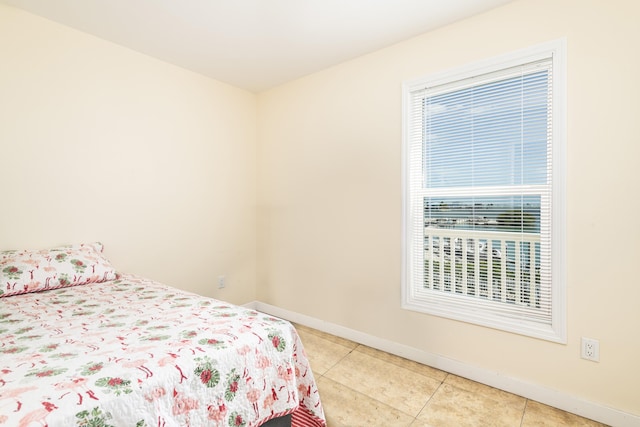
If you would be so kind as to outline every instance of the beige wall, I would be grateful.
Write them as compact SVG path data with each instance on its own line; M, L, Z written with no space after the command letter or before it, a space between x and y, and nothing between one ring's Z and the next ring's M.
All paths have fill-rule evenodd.
M0 249L38 248L67 243L98 240L104 242L106 254L120 270L140 274L198 292L242 304L255 298L256 266L255 176L256 164L256 99L254 95L7 6L0 4ZM221 292L216 289L216 276L226 274L229 286Z
M634 1L522 0L265 92L259 96L258 299L266 303L455 360L529 383L640 416L637 386L640 381L638 327L640 323L640 292L637 270L640 236L637 218L638 159L640 155L638 108L632 104L639 96L640 57L636 49L640 38L640 3ZM566 36L568 73L567 208L568 344L558 344L400 309L402 197L401 190L401 83L408 80ZM601 340L601 359L598 364L580 359L579 345L581 335Z

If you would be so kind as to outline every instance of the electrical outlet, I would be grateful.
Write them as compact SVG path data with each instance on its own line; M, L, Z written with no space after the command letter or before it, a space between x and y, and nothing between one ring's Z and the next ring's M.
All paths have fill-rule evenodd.
M218 289L220 289L225 288L226 284L226 277L223 275L219 276L218 277Z
M594 362L599 362L599 342L598 340L582 337L581 344L581 357L587 360L596 361Z

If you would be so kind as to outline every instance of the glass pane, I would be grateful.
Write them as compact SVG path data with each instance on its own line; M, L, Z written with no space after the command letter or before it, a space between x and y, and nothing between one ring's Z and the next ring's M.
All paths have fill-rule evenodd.
M543 71L426 97L424 103L423 167L425 188L520 185L546 184L547 178L548 106L548 71Z
M423 287L427 289L469 297L535 308L541 308L541 295L540 196L493 196L489 197L424 197Z
M424 197L424 219L425 227L443 228L465 230L494 231L540 233L541 203L541 196L520 196L461 197Z

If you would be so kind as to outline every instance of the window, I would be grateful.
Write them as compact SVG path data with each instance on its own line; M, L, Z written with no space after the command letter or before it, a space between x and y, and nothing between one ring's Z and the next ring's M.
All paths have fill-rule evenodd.
M564 239L564 41L557 41L460 69L404 84L404 237L403 308L410 309L554 341L565 342Z

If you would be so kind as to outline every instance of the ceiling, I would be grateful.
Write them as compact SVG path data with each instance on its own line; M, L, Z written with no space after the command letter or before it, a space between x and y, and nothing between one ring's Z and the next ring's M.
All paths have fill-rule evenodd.
M286 82L385 47L436 28L507 3L514 0L0 0L5 3L162 60L253 92L260 92Z

